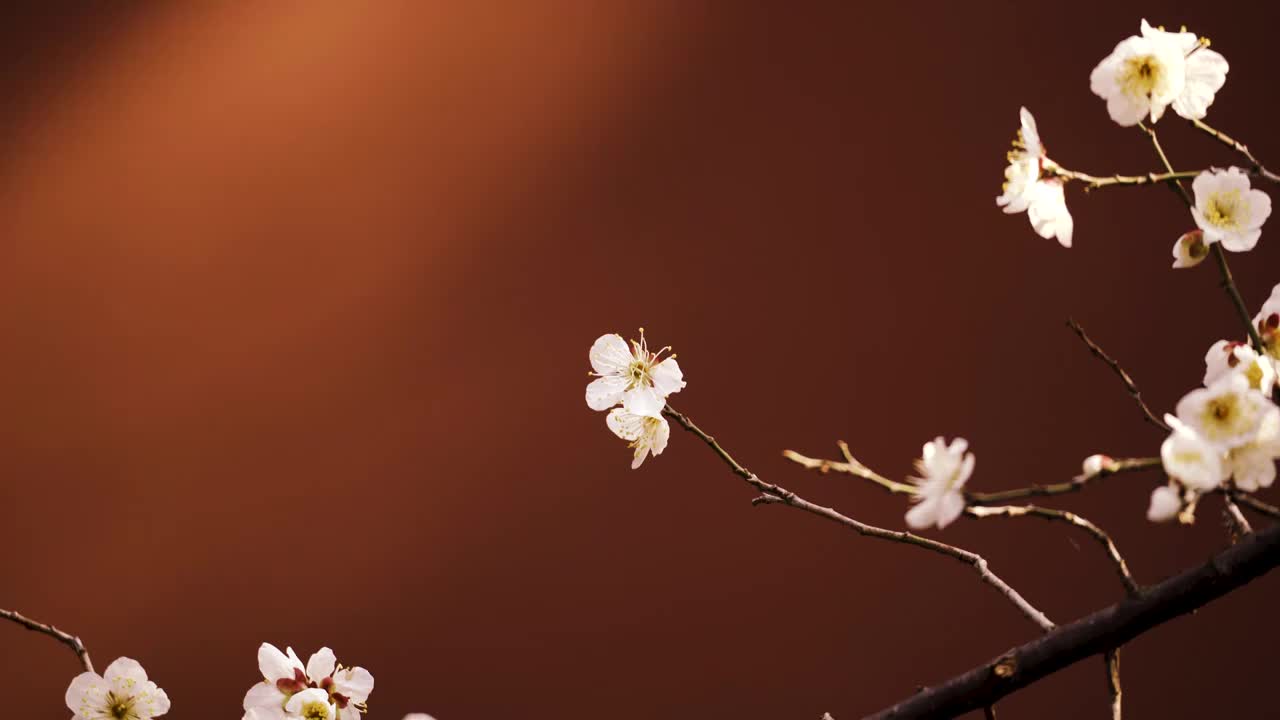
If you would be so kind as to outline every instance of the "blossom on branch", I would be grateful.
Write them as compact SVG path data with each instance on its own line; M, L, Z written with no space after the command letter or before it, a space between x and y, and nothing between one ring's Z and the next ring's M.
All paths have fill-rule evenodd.
M1181 235L1173 246L1172 255L1174 259L1172 267L1177 269L1194 267L1202 262L1209 255L1209 249L1204 240L1204 231L1197 229Z
M1153 490L1147 515L1148 520L1155 522L1166 522L1175 518L1181 510L1183 505L1181 494L1175 487L1167 485L1158 487Z
M1254 442L1268 417L1280 411L1266 396L1250 388L1248 380L1243 375L1232 374L1219 379L1211 386L1191 391L1180 400L1176 408L1177 418L1193 429L1206 440L1224 452Z
M1259 355L1248 343L1220 340L1212 346L1205 356L1206 370L1203 383L1207 388L1220 379L1230 375L1239 375L1245 379L1250 389L1259 391L1265 395L1270 395L1275 384L1276 376L1274 365L1270 357L1263 355Z
M150 680L142 666L133 659L122 657L112 662L101 676L92 672L83 672L72 680L65 693L65 703L74 715L74 720L146 720L166 714L170 708L170 701L166 693Z
M1205 245L1220 241L1225 249L1235 252L1249 251L1256 245L1261 233L1261 227L1271 213L1271 200L1265 192L1251 188L1249 175L1232 166L1224 171L1216 169L1200 173L1191 184L1196 202L1192 212L1196 223L1202 231Z
M283 653L271 643L263 643L258 650L259 669L265 679L251 688L244 698L245 720L277 720L300 717L306 720L359 720L374 685L373 676L363 668L345 668L337 664L333 651L326 647L313 654L305 666L290 647Z
M591 348L589 357L595 379L586 388L586 401L591 410L604 411L620 403L630 412L639 415L658 415L665 405L666 397L682 389L686 385L674 354L664 359L660 356L670 348L664 348L656 352L649 352L642 327L641 340L628 343L618 334L606 334L597 339Z
M1272 293L1253 320L1268 356L1275 360L1280 360L1280 284L1273 288Z
M632 469L637 469L651 452L655 456L662 453L668 442L670 435L670 426L667 420L660 415L639 415L628 412L625 408L613 408L605 419L610 430L620 438L629 442L629 447L634 448Z
M923 446L922 456L915 464L920 477L911 479L918 488L913 500L916 504L906 515L906 524L915 529L923 529L932 526L943 529L957 518L963 512L965 505L963 487L973 472L975 461L974 454L965 452L968 447L966 439L956 438L949 446L941 436Z
M1190 119L1203 118L1216 93L1224 85L1229 66L1222 55L1208 48L1208 41L1186 31L1173 33L1152 27L1144 18L1140 26L1140 34L1121 41L1110 54L1095 67L1090 76L1091 91L1107 102L1108 113L1113 121L1122 126L1134 126L1149 116L1151 122L1157 122L1170 105L1178 115Z
M1063 247L1072 247L1073 220L1066 206L1063 180L1053 172L1058 166L1048 158L1038 133L1034 118L1025 107L1020 109L1021 126L1007 157L1009 164L1006 168L1002 195L996 199L997 205L1009 214L1026 212L1035 231L1043 238L1056 238Z
M1169 477L1194 490L1207 491L1218 487L1224 479L1222 451L1203 437L1197 431L1174 416L1166 414L1165 421L1173 430L1161 447L1161 458L1164 471Z

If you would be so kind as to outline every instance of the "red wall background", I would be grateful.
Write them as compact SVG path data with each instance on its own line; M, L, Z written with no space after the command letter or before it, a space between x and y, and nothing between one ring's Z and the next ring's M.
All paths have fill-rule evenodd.
M1070 194L1077 246L1067 252L993 205L1020 104L1034 110L1052 156L1074 170L1144 172L1157 167L1141 133L1116 128L1088 87L1088 72L1142 17L1208 34L1233 65L1209 119L1278 163L1275 7L1194 3L777 3L641 2L437 3L12 3L0 23L0 604L79 632L101 667L119 654L138 658L174 699L174 718L237 717L263 640L309 652L324 644L375 673L374 720L421 709L446 720L513 717L858 717L1033 637L1035 629L961 565L909 548L873 542L785 508L750 508L748 490L687 434L639 471L582 398L589 345L600 333L646 327L653 341L676 346L689 384L677 403L760 475L871 522L900 528L906 503L844 478L805 474L782 459L782 448L829 455L840 438L882 473L903 477L922 443L938 434L967 436L979 458L972 487L987 490L1069 478L1086 454L1154 455L1162 438L1062 324L1071 315L1128 367L1159 412L1200 381L1204 349L1238 330L1211 265L1174 273L1168 248L1192 223L1173 195L1157 188ZM1271 717L1279 578L1273 576L1125 648L1126 706L1133 717ZM986 554L995 569L1060 623L1117 599L1121 588L1089 538L1034 521L962 521L940 537ZM1151 526L1142 516L1157 474L1123 476L1061 503L1109 529L1144 583L1198 562L1226 541L1218 506L1208 502L1194 527ZM0 625L0 666L12 715L57 716L75 660L51 641ZM1001 703L1002 717L1072 718L1106 713L1101 661L1083 663ZM1280 279L1280 226L1273 218L1256 252L1232 258L1243 295L1256 308ZM1187 169L1236 159L1171 115L1158 126L1176 165Z

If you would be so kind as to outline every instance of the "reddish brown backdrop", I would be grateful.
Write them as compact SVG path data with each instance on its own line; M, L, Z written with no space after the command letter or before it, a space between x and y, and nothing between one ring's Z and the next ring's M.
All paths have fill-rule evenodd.
M1034 110L1053 156L1074 169L1140 172L1156 167L1141 134L1116 127L1088 88L1088 72L1143 17L1208 33L1233 66L1210 119L1247 139L1262 158L1276 158L1275 8L1188 3L772 3L650 2L376 3L29 3L4 10L0 154L0 603L81 633L101 667L120 654L140 659L174 699L174 718L236 718L262 640L309 652L324 644L376 673L373 719L426 710L445 720L504 718L855 718L1034 636L1036 630L962 566L914 549L867 541L797 512L748 506L749 492L691 437L675 435L667 454L632 473L626 451L582 400L588 346L599 333L647 327L653 340L676 346L689 383L678 402L757 472L869 521L901 528L905 503L843 478L807 475L784 463L781 448L829 454L840 437L883 473L905 476L922 442L938 434L968 436L979 457L976 489L1067 479L1089 452L1152 455L1160 443L1114 380L1062 326L1072 315L1129 367L1160 411L1199 381L1205 347L1238 329L1211 267L1173 273L1168 248L1191 219L1163 189L1071 193L1077 248L1067 252L993 206L1020 104ZM1132 717L1272 717L1278 577L1272 577L1126 647L1123 680ZM948 528L944 538L977 550L1053 618L1065 622L1118 597L1116 578L1088 538L1032 521L991 521ZM1123 477L1062 504L1108 527L1144 582L1197 562L1225 541L1217 505L1208 504L1195 528L1152 526L1142 518L1155 475ZM76 663L63 646L0 625L0 667L10 714L56 718ZM1003 702L1008 718L1100 717L1106 711L1102 664L1091 660ZM1232 258L1245 298L1256 307L1280 278L1280 226L1274 218L1256 252ZM1172 116L1158 126L1178 167L1235 160Z

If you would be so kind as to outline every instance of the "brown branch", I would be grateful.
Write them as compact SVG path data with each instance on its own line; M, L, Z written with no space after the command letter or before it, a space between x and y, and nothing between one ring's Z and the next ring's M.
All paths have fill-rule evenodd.
M1079 491L1093 480L1129 472L1162 467L1160 458L1128 458L1114 460L1094 474L1083 474L1065 482L1047 485L1034 485L1027 487L987 493L971 492L966 494L967 503L971 506L1001 504L1011 501L1034 497L1054 496Z
M1090 339L1081 326L1073 319L1068 319L1067 324L1086 346L1094 356L1108 365L1121 380L1129 394L1141 409L1147 421L1167 433L1171 431L1168 425L1153 413L1142 398L1141 393L1132 379L1119 363L1107 354L1100 346Z
M76 655L86 672L95 672L88 653L79 638L62 631L51 625L38 622L26 617L15 611L0 609L0 617L14 622L29 630L47 635L68 646Z
M991 517L1020 517L1031 516L1053 521L1064 522L1083 529L1102 545L1106 551L1128 593L1136 594L1140 591L1116 545L1107 533L1090 521L1074 513L1031 505L1023 506L967 507L965 513L976 518Z
M1107 680L1111 709L1112 720L1122 720L1122 690L1120 678L1120 664L1119 647L1105 653L1105 661L1107 672Z
M997 717L994 705L989 706L985 706L983 709L984 715L984 720L997 720Z
M1265 352L1264 346L1245 304L1236 286L1220 242L1211 243L1211 250L1222 277L1221 286L1227 293L1245 327L1253 347L1260 355ZM1148 136L1163 165L1170 172L1174 171L1159 141L1154 129L1139 122L1139 126ZM1175 179L1169 183L1179 194L1188 208L1193 210L1195 202L1180 181Z
M1232 498L1239 503L1262 515L1267 516L1273 519L1280 520L1280 508L1275 507L1257 499L1251 495L1237 490L1232 492Z
M1124 175L1096 176L1081 172L1073 171L1060 167L1046 168L1046 172L1064 179L1084 182L1086 192L1096 189L1112 186L1141 186L1165 183L1185 179L1192 179L1201 174L1202 170L1159 173L1150 173L1143 175L1128 176Z
M1253 533L1252 527L1239 508L1232 497L1232 494L1228 491L1224 491L1222 494L1226 513L1233 537L1237 537Z
M987 707L1013 692L1085 658L1108 652L1153 628L1199 608L1231 592L1280 565L1280 525L1252 535L1212 557L1207 563L1183 572L1145 590L1140 595L1127 598L1015 648L994 659L931 688L926 688L900 703L868 717L872 720L912 718L946 718Z
M1266 169L1244 144L1234 139L1222 132L1197 119L1191 119L1190 123L1196 128L1236 151L1248 160L1254 175L1260 176L1274 183L1280 183L1280 176Z
M739 464L714 439L699 428L685 415L677 411L668 404L663 411L664 415L701 439L738 475L762 495L752 500L753 505L768 504L782 504L814 514L842 525L861 535L914 546L933 551L971 566L979 575L982 580L999 591L1029 619L1044 631L1051 630L1055 626L1044 614L1033 606L989 568L986 559L975 553L907 532L888 530L857 521L830 508L815 504L782 487L765 482Z

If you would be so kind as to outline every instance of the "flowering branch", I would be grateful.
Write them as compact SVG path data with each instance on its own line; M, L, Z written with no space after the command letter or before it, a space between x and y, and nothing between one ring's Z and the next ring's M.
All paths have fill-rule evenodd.
M743 467L709 435L696 426L687 416L677 411L668 404L662 414L706 443L733 471L761 494L752 500L753 505L780 504L806 511L845 526L861 535L919 547L950 557L973 567L983 581L995 588L1020 610L1025 616L1046 632L1056 627L1051 621L990 569L985 558L975 553L907 532L889 530L859 522L830 508L815 504L782 487L765 482Z
M76 655L86 672L95 672L87 650L79 638L62 631L51 625L38 622L26 617L15 611L0 609L0 617L14 622L29 630L47 635L68 646Z
M1087 347L1093 355L1108 365L1121 380L1130 395L1138 405L1142 411L1146 420L1166 433L1170 431L1169 426L1153 413L1142 398L1141 393L1132 379L1125 370L1098 345L1090 339L1081 326L1073 319L1068 319L1067 324Z
M1248 160L1252 166L1253 174L1264 178L1274 183L1280 183L1280 176L1266 169L1249 150L1245 145L1205 123L1201 119L1191 118L1190 123L1196 128L1216 139L1236 151Z
M992 660L930 688L924 689L898 704L870 716L868 720L958 716L966 712L979 710L1022 688L1087 657L1107 653L1155 627L1197 609L1233 591L1280 565L1280 525L1256 534L1212 557L1208 562L1174 576L1146 590L1010 650Z
M1031 497L1052 496L1080 491L1092 480L1125 473L1161 467L1161 458L1149 458L1134 458L1114 459L1104 463L1095 473L1085 473L1065 482L1047 485L1034 485L1022 488L987 493L973 492L967 493L966 498L969 505L976 506L998 504Z
M1023 506L982 506L966 508L966 514L977 518L990 517L1016 517L1031 516L1068 523L1084 530L1094 537L1105 549L1127 591L1131 594L1137 594L1140 590L1118 549L1108 534L1092 522L1074 513L1031 505Z

